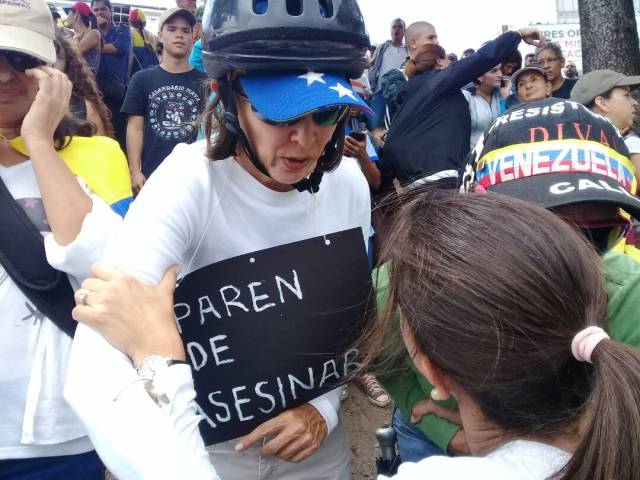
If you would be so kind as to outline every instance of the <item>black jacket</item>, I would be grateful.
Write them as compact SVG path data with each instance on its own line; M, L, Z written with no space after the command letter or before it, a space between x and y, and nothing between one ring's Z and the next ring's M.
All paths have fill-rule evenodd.
M380 162L383 189L389 188L394 177L404 184L429 176L442 174L445 178L438 183L455 189L469 153L470 123L469 105L460 90L466 85L484 74L509 56L517 47L522 37L516 32L507 32L487 43L471 56L453 63L445 69L428 71L413 77L399 93L400 108L392 121Z

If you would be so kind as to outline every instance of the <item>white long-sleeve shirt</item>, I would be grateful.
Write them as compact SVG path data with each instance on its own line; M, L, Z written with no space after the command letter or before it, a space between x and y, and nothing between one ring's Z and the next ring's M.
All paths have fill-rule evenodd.
M324 175L319 193L276 192L259 183L232 158L213 162L206 158L204 141L190 145L179 145L151 177L129 211L120 234L110 249L107 260L143 281L156 284L169 266L181 265L181 276L208 265L233 257L285 244L357 227L361 229L365 246L370 226L370 200L368 186L354 159L344 159L336 170ZM121 407L122 400L113 401L115 391L120 391L136 379L129 361L109 346L100 338L79 328L73 350L66 394L68 399L87 427L98 452L119 478L172 478L168 476L144 476L148 465L142 460L135 465L121 465L128 460L117 455L120 437L135 438L134 425L116 421L116 417L129 409L136 411L145 408L137 404ZM310 401L324 418L330 432L339 425L340 391L336 389ZM187 444L201 445L196 421L188 421L189 428L181 428L181 434ZM138 437L143 445L162 436ZM162 456L155 453L147 461L161 462ZM93 338L91 348L83 347L87 338ZM160 421L156 411L152 421ZM113 428L114 423L120 425L122 430ZM107 408L106 399L113 405Z
M79 420L64 401L62 393L72 340L38 310L0 266L0 361L3 366L0 376L0 395L3 405L0 415L0 460L77 454L91 450L92 446ZM87 276L91 263L102 258L107 239L119 226L121 219L110 207L89 190L82 180L78 180L92 200L92 209L83 222L80 232L74 241L64 247L56 243L48 225L37 181L31 161L27 161L8 167L0 167L0 176L13 197L23 208L33 223L43 234L48 262L55 268L67 274L72 286L77 287L78 281Z

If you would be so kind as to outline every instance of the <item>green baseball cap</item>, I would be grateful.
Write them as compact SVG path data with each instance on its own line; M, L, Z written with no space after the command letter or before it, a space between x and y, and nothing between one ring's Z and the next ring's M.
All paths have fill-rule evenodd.
M582 76L575 85L572 90L570 100L589 106L595 99L595 98L604 94L616 87L623 87L640 85L640 76L629 76L606 69L604 70L596 70L588 73Z

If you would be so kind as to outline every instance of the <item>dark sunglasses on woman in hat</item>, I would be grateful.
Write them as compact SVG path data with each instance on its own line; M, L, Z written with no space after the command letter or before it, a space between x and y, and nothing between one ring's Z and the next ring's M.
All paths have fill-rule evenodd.
M242 94L238 93L239 98L249 103L255 115L263 122L272 126L285 127L293 126L298 123L310 114L315 124L321 127L328 127L336 125L344 118L349 110L349 106L341 105L337 105L320 108L310 112L307 112L297 117L287 119L279 120L270 119L265 117L253 106L248 98Z
M582 232L585 236L594 246L600 255L604 254L613 249L626 235L631 225L626 219L621 219L608 220L593 222L573 222Z
M43 61L30 55L19 52L6 50L0 50L0 57L4 57L14 70L21 72L24 72L25 70L34 68L45 65L47 63Z

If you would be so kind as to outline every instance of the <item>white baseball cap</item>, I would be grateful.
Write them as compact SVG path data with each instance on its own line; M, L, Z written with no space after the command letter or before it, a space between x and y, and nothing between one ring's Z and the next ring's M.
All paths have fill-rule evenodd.
M37 58L49 64L55 63L56 57L54 42L55 30L51 13L47 4L44 0L0 0L0 50L9 50L27 54Z

